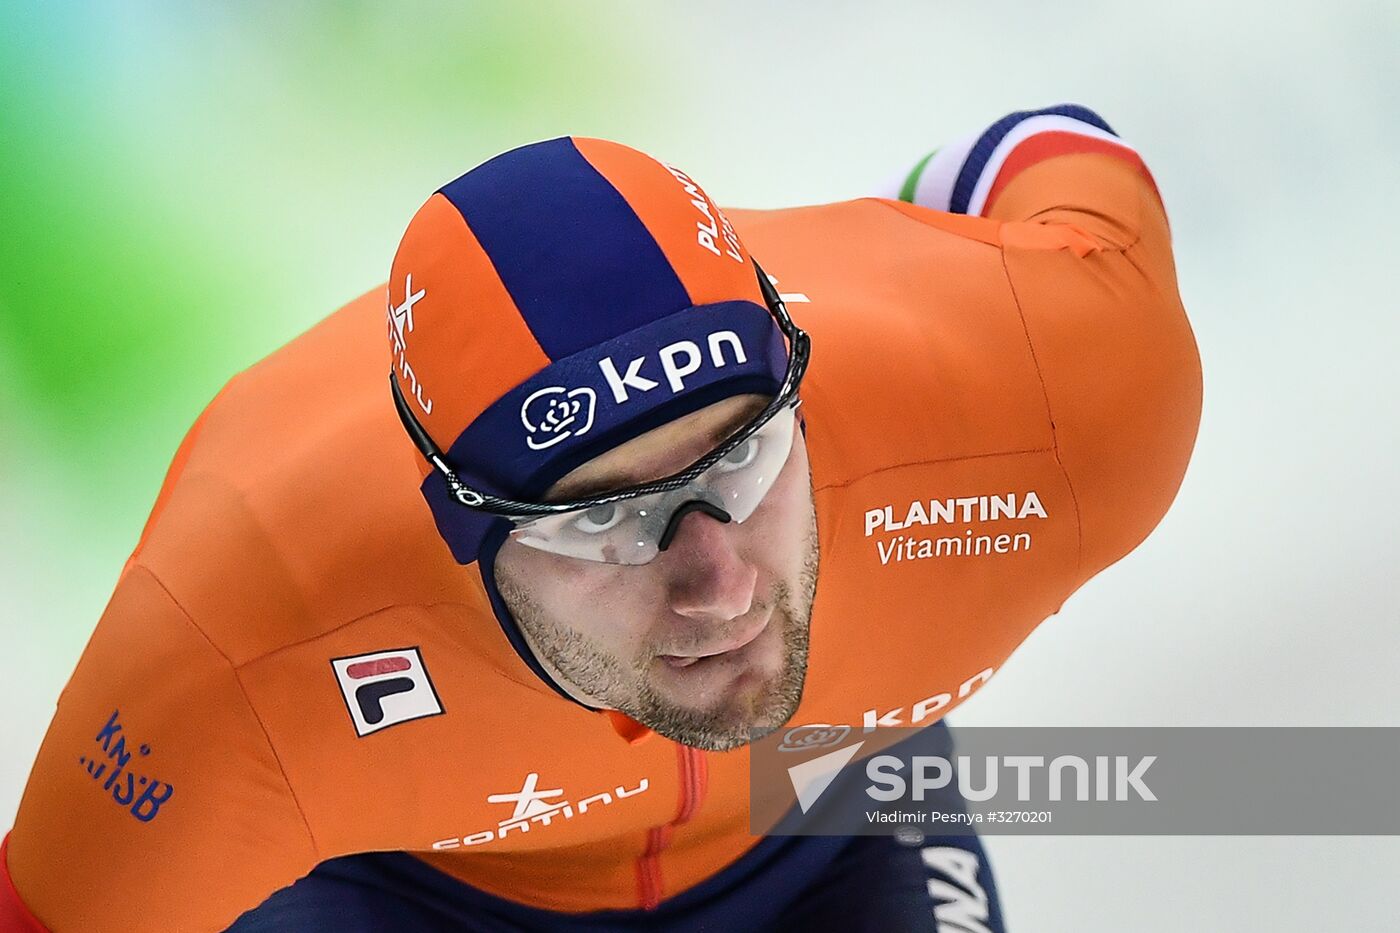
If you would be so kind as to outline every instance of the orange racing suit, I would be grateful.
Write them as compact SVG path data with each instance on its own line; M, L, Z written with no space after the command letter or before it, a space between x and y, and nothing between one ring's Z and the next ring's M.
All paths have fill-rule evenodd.
M561 913L650 907L726 870L759 840L749 832L747 747L717 754L673 743L615 712L589 711L544 685L502 632L475 570L451 559L419 495L420 469L385 389L384 286L377 286L226 384L181 443L144 531L59 702L0 861L0 928L66 930L217 930L327 859L352 853L402 850L479 890ZM934 154L891 195L779 210L728 210L728 216L813 340L812 363L802 389L821 553L805 693L791 723L933 724L983 686L1032 630L1089 579L1133 550L1161 520L1178 491L1197 435L1202 391L1198 351L1178 296L1167 219L1154 183L1133 149L1081 113L1045 111ZM546 789L573 805L570 819L533 820L529 802Z

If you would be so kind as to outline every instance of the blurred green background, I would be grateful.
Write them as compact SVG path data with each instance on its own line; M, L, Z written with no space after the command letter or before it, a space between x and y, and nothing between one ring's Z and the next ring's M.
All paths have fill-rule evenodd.
M1393 219L1400 208L1400 7L1392 2L951 4L938 2L609 3L6 3L0 13L0 634L18 659L1 683L0 810L12 813L55 701L135 542L179 438L226 379L382 279L407 219L433 189L504 148L567 133L616 138L684 167L723 204L764 208L861 196L938 144L1012 110L1072 101L1093 106L1146 156L1171 211L1181 283L1206 368L1206 409L1196 456L1173 511L1143 547L1075 595L958 718L969 724L1395 724L1400 701L1400 549L1393 481L1400 463ZM1322 889L1331 927L1388 929L1400 850L1391 839L997 839L990 840L1012 923L1027 930L1314 929Z

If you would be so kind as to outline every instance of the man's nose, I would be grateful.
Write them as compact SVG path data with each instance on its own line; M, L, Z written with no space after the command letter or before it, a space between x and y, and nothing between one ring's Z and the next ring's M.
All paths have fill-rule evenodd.
M672 540L663 556L674 574L669 588L671 608L678 614L701 620L729 619L744 615L751 608L756 582L757 570L742 559L736 546L734 524L723 523L699 510L680 517Z

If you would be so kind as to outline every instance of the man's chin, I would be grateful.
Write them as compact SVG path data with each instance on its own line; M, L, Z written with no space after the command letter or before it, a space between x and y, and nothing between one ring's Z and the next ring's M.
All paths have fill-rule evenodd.
M728 708L707 714L674 708L662 711L650 722L639 720L657 733L678 743L708 751L728 751L756 740L777 730L791 717L791 711L776 715L753 718Z
M659 734L679 743L710 751L726 751L751 742L780 728L791 718L800 701L805 669L805 663L794 670L779 670L758 683L740 682L734 690L720 694L710 707L696 708L672 698L670 691L647 690L637 711L628 715Z

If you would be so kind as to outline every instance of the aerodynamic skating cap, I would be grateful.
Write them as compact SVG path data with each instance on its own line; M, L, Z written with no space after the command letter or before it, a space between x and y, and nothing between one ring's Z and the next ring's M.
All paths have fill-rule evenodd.
M395 257L388 289L388 325L394 377L409 408L463 482L490 494L534 502L560 477L603 452L666 422L738 393L777 394L787 362L786 344L761 294L747 251L721 210L688 175L628 146L595 138L563 137L516 148L481 164L433 194L413 217ZM455 500L442 474L421 458L422 489L439 531L460 564L491 556L504 535L505 520L467 508Z

